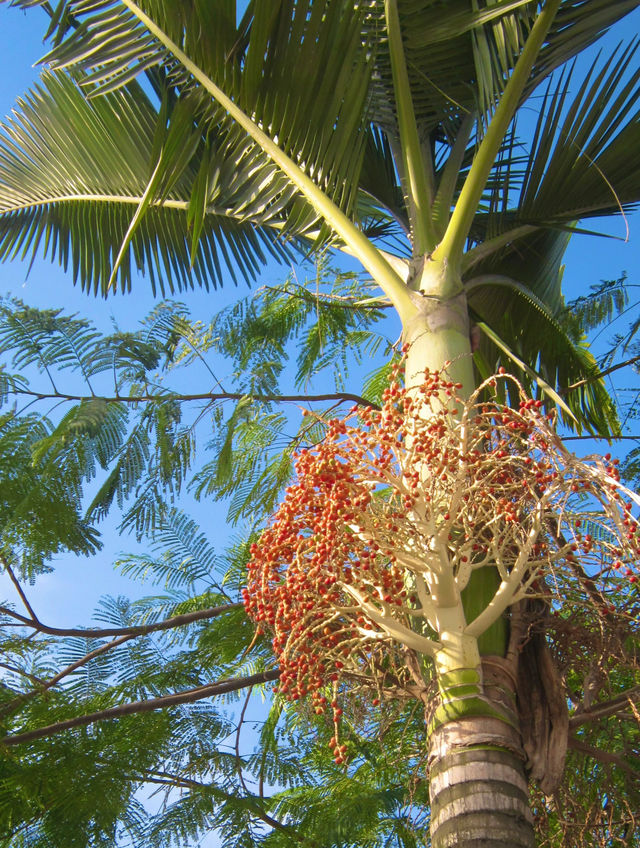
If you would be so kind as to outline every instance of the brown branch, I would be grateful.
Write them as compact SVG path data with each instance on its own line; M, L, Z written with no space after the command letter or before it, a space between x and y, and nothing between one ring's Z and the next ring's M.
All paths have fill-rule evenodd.
M207 791L213 788L217 794L222 794L229 798L234 797L217 786L213 787L209 784L186 778L163 771L154 771L152 775L144 774L140 778L147 783L158 784L166 786L178 786L182 788L189 788ZM252 811L256 817L268 824L275 829L282 831L299 843L308 844L304 836L297 831L290 825L285 825L273 818L262 810L257 802L256 796L248 792L246 800L250 802Z
M220 400L240 400L247 398L260 402L289 403L311 403L333 401L338 403L349 402L361 406L379 409L378 405L356 394L344 392L313 394L293 394L289 395L267 394L254 394L238 392L227 392L184 394L171 393L163 394L144 394L129 396L117 394L113 396L83 395L76 395L58 392L45 393L21 389L8 392L11 394L31 397L37 400L53 400L86 402L98 399L108 403L120 403L135 404L153 402L157 403L169 400L183 402L205 401L214 402Z
M571 749L584 754L605 763L613 764L634 777L640 777L640 770L632 766L628 763L619 755L590 746L575 737L569 737L568 746Z
M26 702L54 686L64 678L100 655L130 640L146 633L148 629L141 633L139 628L123 628L114 630L92 631L66 631L64 635L78 635L82 636L100 634L101 636L116 635L111 641L96 648L65 668L53 677L46 681L38 681L38 688L20 695L0 708L0 716L9 714ZM199 618L206 617L198 613L208 613L207 618L212 617L211 613L217 614L221 611L241 607L242 603L238 603L174 617L145 627L160 630L191 622L195 614Z
M236 602L217 607L200 610L171 617L154 624L135 626L127 628L110 628L94 629L72 628L57 628L43 624L33 613L33 619L23 616L8 608L0 606L0 612L8 615L39 632L49 635L63 637L98 638L117 636L138 636L186 625L197 621L215 617L225 612L243 607L243 602Z
M622 441L633 441L637 442L640 441L640 436L630 435L603 436L592 434L581 436L562 436L562 442L571 441L603 440L612 443Z
M240 741L242 726L244 722L244 718L248 707L253 690L253 687L249 687L239 718L238 724L235 737L235 749L237 770L240 783L246 795L250 795L250 793L244 779L241 756L240 753Z
M361 311L365 309L387 309L392 307L392 303L385 298L373 296L367 298L355 300L349 295L344 296L329 294L325 292L311 292L306 289L292 291L284 287L272 286L265 286L257 291L265 291L285 294L289 297L313 303L331 304L341 308Z
M208 784L164 771L155 771L151 773L145 773L133 776L130 779L137 782L142 781L146 783L175 786L179 786L183 788L208 789Z
M620 695L608 701L596 703L588 710L583 710L573 715L569 721L569 727L572 729L579 726L614 714L628 705L633 695L640 695L640 685L633 687Z
M635 356L601 371L593 375L568 386L564 393L565 394L596 380L598 380L618 370L630 365L634 364L640 360L640 356Z
M36 697L57 684L64 678L100 655L134 638L134 635L124 635L109 642L89 652L78 660L66 667L55 676L46 681L39 681L38 688L32 690L21 694L9 702L0 707L0 716L6 715L11 713L28 701Z
M62 731L92 724L97 722L134 714L150 712L200 700L276 680L281 676L279 668L243 677L224 680L183 691L143 701L136 701L62 721L33 730L7 736L0 741L7 747L54 735Z
M4 662L0 662L0 668L3 668L11 672L25 677L31 681L32 683L41 684L44 682L42 679L18 667Z
M566 561L574 575L583 586L587 594L593 602L594 606L602 612L608 610L610 605L607 600L598 589L593 578L588 575L577 559L569 556ZM547 527L550 533L559 547L567 548L569 544L563 534L556 532L553 528Z
M30 604L19 582L13 572L6 558L2 555L0 555L0 562L6 571L15 587L25 607L34 621L38 621L37 617Z

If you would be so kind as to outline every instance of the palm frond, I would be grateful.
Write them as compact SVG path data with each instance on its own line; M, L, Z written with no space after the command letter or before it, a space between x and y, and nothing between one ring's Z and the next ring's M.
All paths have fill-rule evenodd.
M636 41L623 50L616 50L598 69L596 65L589 70L574 96L570 98L571 72L561 76L554 88L549 89L541 110L522 186L518 215L520 222L548 225L565 224L591 216L620 213L634 207L640 200L640 113L634 106L640 94L640 73L634 60L638 45Z
M107 93L130 82L140 73L161 63L170 75L154 73L155 84L163 84L171 97L192 98L197 107L200 131L240 159L238 149L253 163L251 189L244 194L249 206L261 205L284 232L298 235L317 222L317 216L258 147L229 121L208 94L193 86L189 74L144 24L146 12L150 13L165 36L215 84L220 86L260 127L266 128L273 139L339 207L349 212L355 210L358 177L365 145L365 108L371 65L371 45L362 36L362 10L352 4L331 2L314 4L312 14L307 14L305 4L293 4L276 14L266 9L253 15L248 38L239 37L229 14L198 3L186 4L176 11L174 4L142 3L129 9L124 3L71 0L65 7L79 24L45 59L55 68L77 67L84 72L83 83L93 93ZM202 161L190 198L190 218L196 234L202 223L203 198L211 178L217 179L214 165ZM257 179L253 173L259 159L261 173Z
M217 147L213 141L205 142L180 108L161 137L161 161L153 161L159 117L148 98L136 84L88 101L72 78L61 74L44 74L42 81L20 104L21 111L4 125L0 164L0 258L35 255L39 249L60 261L84 289L107 294L113 283L116 263L120 288L128 290L135 270L148 274L153 290L173 291L198 285L205 287L221 285L226 271L236 283L239 274L247 280L253 279L268 255L283 260L290 252L277 240L283 221L272 201L280 194L281 182L270 167L258 174L250 151ZM205 159L209 176L204 196L198 181ZM200 217L196 227L194 203L200 202ZM203 201L191 200L196 188ZM190 159L184 155L185 149L193 151ZM194 245L194 226L199 234Z
M524 285L505 279L492 279L488 276L470 284L469 301L472 314L481 325L485 323L491 330L477 352L476 361L488 374L493 373L502 365L509 369L516 367L529 391L539 394L549 407L558 406L565 424L570 428L585 429L589 432L615 436L620 430L615 408L599 374L597 362L582 339L573 340L543 301ZM585 376L590 379L575 390L569 391L571 384L584 380ZM527 364L523 374L518 362ZM501 341L497 347L492 336ZM515 313L519 316L517 322L512 318ZM512 355L505 355L506 351L511 351Z

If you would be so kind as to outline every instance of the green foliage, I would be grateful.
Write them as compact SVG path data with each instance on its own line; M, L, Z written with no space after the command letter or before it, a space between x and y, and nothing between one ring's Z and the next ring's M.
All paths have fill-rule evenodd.
M486 378L501 366L518 375L528 392L543 399L548 407L557 407L564 424L571 429L586 430L593 434L620 434L619 423L616 409L600 375L600 370L583 333L576 338L571 335L573 325L569 323L564 309L555 315L525 287L512 280L493 279L489 276L486 280L479 278L476 284L470 283L470 310L482 332L482 338L475 355L476 365L482 377ZM496 298L496 291L502 289L501 301ZM599 313L593 308L593 320Z
M316 277L303 286L292 276L280 287L267 287L220 313L207 333L212 349L229 359L233 367L230 377L242 396L227 419L221 408L214 412L214 437L208 445L215 458L204 464L194 477L195 495L229 499L229 517L232 522L251 516L255 520L271 513L290 474L293 450L322 438L322 424L302 418L297 422L275 406L270 396L283 394L278 383L291 372L290 358L293 350L297 352L292 378L294 388L310 391L312 381L326 386L331 381L336 392L344 392L346 375L379 352L389 350L390 343L376 326L384 316L383 303L367 296L373 291L353 274L337 272L324 262L319 262Z
M616 317L622 313L629 301L629 295L626 285L626 273L616 280L603 281L599 284L590 287L590 293L579 297L569 302L561 313L559 317L567 331L575 341L579 341L586 332L609 324Z
M41 569L52 555L64 549L79 553L89 554L100 548L98 533L82 516L80 482L78 477L68 476L64 467L49 461L47 454L35 456L50 438L53 428L48 421L34 414L19 416L5 412L0 418L0 472L3 482L0 498L0 537L3 556L12 561L17 561L23 572L30 576ZM82 477L87 471L87 464L76 464L72 456L73 470Z
M155 308L137 331L102 335L87 321L52 310L39 311L14 300L0 304L0 355L4 356L2 380L5 407L19 399L42 403L59 402L54 421L15 411L5 413L0 455L5 455L6 543L19 534L23 545L30 546L41 524L25 522L25 516L42 514L49 533L60 533L60 540L38 541L44 559L62 547L90 551L98 539L90 525L106 517L113 504L123 511L121 527L141 538L164 524L167 505L179 497L192 469L198 423L211 411L213 432L208 449L216 456L191 478L197 496L231 497L229 514L234 518L269 513L290 473L290 454L297 445L320 437L319 428L274 408L284 391L280 382L289 378L291 352L297 350L290 389L309 390L312 383L332 374L336 392L342 391L347 372L390 345L375 327L384 316L383 304L367 297L371 290L352 273L338 273L322 261L313 280L303 285L292 276L279 288L266 288L217 315L210 324L191 321L183 305L164 303ZM186 395L171 387L181 383L180 374L198 362L216 379L207 360L223 354L231 365L223 389ZM58 385L72 378L75 384L72 393L59 392ZM230 417L225 414L224 401L236 401ZM89 502L84 494L93 480Z
M240 538L225 552L213 544L194 521L171 504L192 474L193 485L220 499L231 492L231 513L265 516L290 474L291 453L295 446L321 437L321 428L279 411L280 383L291 378L291 387L313 389L313 381L332 369L332 357L340 350L343 380L349 367L362 366L362 340L374 351L389 345L376 327L385 312L353 274L335 275L323 264L311 284L303 287L292 277L280 290L265 289L207 323L191 321L183 306L162 303L135 332L117 332L105 337L86 321L8 301L0 312L0 336L5 363L4 455L5 540L19 540L23 569L27 546L32 545L36 572L61 546L83 551L54 511L70 513L73 529L96 535L92 525L118 505L123 511L121 529L134 528L148 539L148 551L121 558L118 565L125 575L158 587L161 592L130 603L126 598L102 598L92 630L29 639L16 636L12 606L0 615L0 649L11 655L0 689L0 721L8 734L203 685L213 680L252 674L269 667L272 652L264 637L257 640L242 608L233 607L220 616L134 637L125 635L131 628L152 627L173 616L187 616L236 601L244 581L250 539ZM2 750L0 797L0 844L9 846L62 844L66 822L74 827L74 845L182 845L213 828L253 847L274 842L268 822L286 800L247 795L238 776L239 761L249 775L256 767L269 787L286 785L300 771L294 744L273 763L257 766L252 754L237 757L232 740L234 693L229 713L207 701L70 729L51 747L47 739ZM224 392L181 394L171 387L184 384L182 372L224 354L229 362ZM195 430L207 415L214 425L214 461L192 473ZM40 523L19 524L18 512L53 486L57 495ZM16 404L23 401L58 405L52 423L35 412L19 413ZM149 813L139 799L151 789L168 793L158 813ZM228 395L237 397L230 418L224 413ZM272 364L265 369L262 353L269 343ZM279 834L296 827L290 813ZM12 494L9 459L20 498ZM63 393L71 378L75 394ZM75 795L84 799L70 811Z

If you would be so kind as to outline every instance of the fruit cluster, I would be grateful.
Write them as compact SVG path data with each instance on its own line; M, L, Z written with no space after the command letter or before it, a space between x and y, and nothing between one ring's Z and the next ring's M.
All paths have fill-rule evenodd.
M244 600L248 615L273 636L273 648L281 668L279 690L292 701L310 694L317 714L331 709L336 724L342 713L335 696L328 702L325 692L346 677L371 680L378 688L397 645L415 647L416 633L438 639L441 585L453 587L458 602L473 570L488 565L498 569L508 605L540 591L545 577L558 586L564 573L579 565L586 575L611 567L635 581L635 564L640 556L640 538L628 495L610 458L581 460L568 451L555 432L553 416L544 414L541 400L528 397L515 378L501 373L489 379L466 401L444 372L425 372L422 385L405 388L397 365L380 410L354 408L345 418L328 421L323 442L296 455L295 477L274 517L252 549ZM491 399L500 389L520 398L514 408ZM589 531L585 533L577 512L587 509ZM339 762L346 756L335 736L333 747Z

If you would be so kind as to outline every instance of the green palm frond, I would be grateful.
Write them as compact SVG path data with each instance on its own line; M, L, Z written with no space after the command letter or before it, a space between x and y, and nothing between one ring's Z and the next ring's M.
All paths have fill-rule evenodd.
M489 276L470 283L469 301L472 314L482 327L485 323L490 330L476 354L476 360L487 376L503 364L509 370L516 369L529 392L539 393L549 407L557 406L566 425L571 428L585 429L589 432L614 436L619 433L619 424L615 407L599 375L599 366L583 340L573 340L561 323L531 289L512 280L504 279L493 279ZM570 391L569 386L585 379L590 378L577 389ZM526 363L524 374L518 363ZM517 322L512 318L515 313L519 316Z
M425 136L437 137L443 132L450 138L455 136L465 114L491 110L502 92L541 4L534 2L495 2L473 5L463 0L450 0L445 5L437 0L417 3L407 0L398 4L411 83L411 92L418 125ZM555 69L568 61L605 32L607 28L637 6L636 0L613 3L608 0L563 0L527 86L528 95ZM375 121L393 134L395 123L393 111L390 106L391 79L387 56L382 50L377 60L380 81L375 84Z
M166 35L188 55L212 81L224 88L244 110L269 131L285 152L295 157L325 190L343 192L338 175L344 176L361 155L362 117L370 72L370 43L362 37L363 10L357 4L336 2L300 3L287 3L281 10L266 4L251 5L248 38L236 30L235 4L219 7L190 1L177 7L173 3L143 2L135 9L150 15ZM77 66L87 74L84 84L108 90L120 85L154 64L176 69L176 61L125 3L110 0L97 3L85 0L69 0L66 11L82 23L44 59L57 67ZM217 118L218 107L214 105L211 120Z
M88 102L72 78L59 74L45 74L41 83L21 102L21 114L4 125L4 147L0 159L0 258L37 253L39 248L57 258L83 288L106 294L114 284L112 275L117 262L120 288L129 289L134 271L148 273L153 290L168 291L190 287L196 282L204 287L220 285L226 272L237 282L238 273L251 280L268 255L282 259L289 253L277 240L283 220L272 207L281 185L276 175L255 174L255 163L236 149L216 151L211 142L204 143L183 110L170 122L162 142L160 162L153 159L158 117L147 97L136 84ZM201 164L206 158L209 177L204 196L198 183ZM196 228L192 194L198 190L201 198L200 219ZM194 152L190 159L184 156L185 148ZM197 246L193 240L193 228L198 230Z
M138 12L151 11L165 36L173 40L213 83L218 84L260 127L264 127L288 156L342 209L351 212L356 208L357 184L366 138L364 116L371 65L371 45L362 38L362 11L348 3L315 3L309 16L303 3L276 14L259 4L247 39L239 38L227 12L202 4L186 4L176 13L174 4L143 4ZM216 103L193 84L175 59L124 4L111 1L102 3L70 2L67 9L81 25L45 59L55 67L77 66L87 74L82 83L104 94L125 84L142 71L161 62L171 74L154 74L156 84L161 78L170 101L179 91L178 104L187 100L195 107L198 122L187 129L201 133L203 151L194 164L196 173L189 194L189 221L195 237L203 226L206 192L212 180L217 181L221 148L246 163L252 177L232 203L238 218L245 221L267 216L278 232L298 236L317 222L317 216L258 147L228 121ZM152 182L163 180L169 168L159 161ZM138 192L140 218L150 199ZM176 147L184 156L184 145Z
M634 106L640 94L640 72L634 59L638 46L636 42L623 50L614 51L601 67L590 69L574 96L570 99L571 72L560 78L543 103L522 187L518 217L524 223L532 222L565 224L590 216L616 213L634 207L640 195L640 112Z
M488 212L480 211L472 224L470 249L462 262L467 269L485 266L486 258L495 252L497 257L505 257L505 248L514 256L531 253L531 243L546 239L550 245L555 236L536 235L534 229L553 228L558 229L557 244L560 252L564 232L581 231L576 222L594 216L623 214L636 206L640 197L640 113L634 106L640 93L640 73L635 69L636 42L623 50L618 49L600 65L593 65L572 97L571 89L572 73L567 71L549 84L540 109L528 156L523 155L524 145L519 144L496 160L493 178L497 185L502 174L509 188L504 203Z
M367 140L360 179L360 187L365 196L372 198L375 204L391 214L405 236L409 233L409 223L405 200L398 178L393 155L388 136L378 127L371 125L368 130Z
M562 281L564 256L571 236L571 230L530 228L522 235L483 254L483 244L467 254L468 260L467 283L473 278L477 279L487 276L496 276L514 280L525 286L553 315L564 307L562 292ZM487 215L481 220L476 222L476 226L486 227L491 216Z

